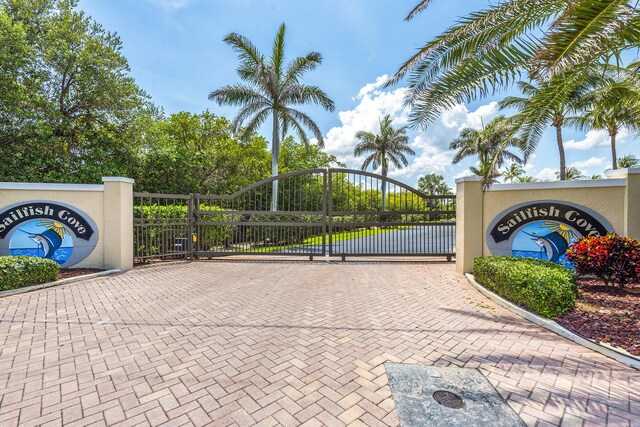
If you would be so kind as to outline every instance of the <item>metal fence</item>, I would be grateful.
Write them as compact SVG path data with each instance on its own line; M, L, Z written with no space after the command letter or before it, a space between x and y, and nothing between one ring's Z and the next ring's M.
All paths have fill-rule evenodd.
M136 260L141 261L153 258L210 257L233 254L253 255L350 256L453 256L455 241L455 195L426 195L398 181L368 172L345 169L315 169L284 174L258 182L231 195L170 195L134 193L134 251ZM273 206L274 193L277 187L277 196Z

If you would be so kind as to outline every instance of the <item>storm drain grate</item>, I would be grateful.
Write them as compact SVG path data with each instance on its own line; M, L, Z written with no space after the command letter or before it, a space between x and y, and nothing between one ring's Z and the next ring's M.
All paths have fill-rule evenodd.
M474 369L451 367L430 367L415 365L387 363L385 367L401 427L445 427L466 426L523 427L524 423L484 376L478 371Z

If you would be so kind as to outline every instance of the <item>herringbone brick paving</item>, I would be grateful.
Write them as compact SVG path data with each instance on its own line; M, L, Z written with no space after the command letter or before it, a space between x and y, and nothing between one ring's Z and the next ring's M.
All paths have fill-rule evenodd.
M386 361L479 368L528 425L598 426L640 426L640 373L524 321L481 296L453 271L452 264L352 263L265 263L193 262L139 268L126 273L0 299L0 425L14 425L217 425L328 425L397 425L398 421L383 365Z

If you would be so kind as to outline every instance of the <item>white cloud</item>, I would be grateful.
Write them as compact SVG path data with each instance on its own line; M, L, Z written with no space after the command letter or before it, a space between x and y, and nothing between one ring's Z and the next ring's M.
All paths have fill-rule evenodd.
M589 130L583 139L578 141L572 139L564 142L566 149L586 150L603 147L610 147L610 137L606 131L600 130ZM625 142L630 135L627 129L621 129L617 136L617 143L621 144Z
M556 172L559 170L552 168L544 168L534 176L540 180L557 180Z
M579 170L592 168L596 167L603 170L609 166L608 160L604 157L592 157L582 161L573 162L570 166L576 167Z
M380 118L387 114L391 115L393 122L396 126L407 125L409 110L404 104L406 88L385 91L382 87L388 80L388 75L378 76L374 83L369 83L360 89L357 96L353 100L358 102L352 110L338 112L338 117L341 123L327 132L325 139L325 151L335 156L350 167L360 167L362 159L353 159L353 149L358 142L355 135L358 131L378 132ZM449 144L464 127L479 129L493 119L498 114L498 106L496 102L492 102L470 112L464 104L457 105L446 111L425 131L418 132L410 129L409 134L412 139L411 146L417 154L411 158L409 166L401 170L390 170L389 175L393 177L404 177L407 182L417 181L417 176L432 172L443 173L451 170L453 153L448 148Z

